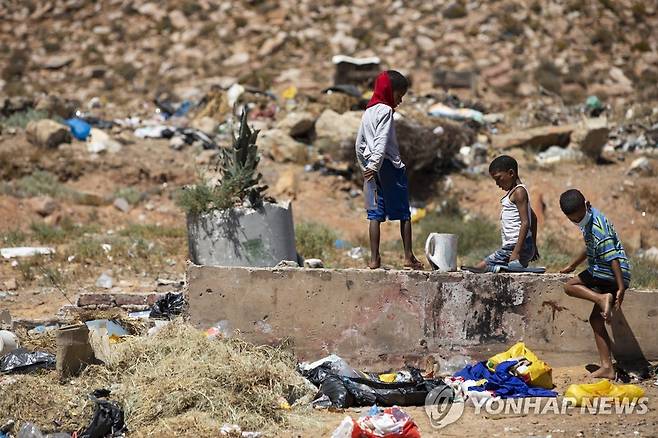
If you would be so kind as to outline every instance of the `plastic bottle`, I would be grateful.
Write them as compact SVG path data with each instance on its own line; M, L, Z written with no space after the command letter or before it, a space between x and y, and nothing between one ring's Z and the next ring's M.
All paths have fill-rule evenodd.
M365 180L363 189L365 204L365 210L377 210L377 189L375 180L372 178L369 180Z

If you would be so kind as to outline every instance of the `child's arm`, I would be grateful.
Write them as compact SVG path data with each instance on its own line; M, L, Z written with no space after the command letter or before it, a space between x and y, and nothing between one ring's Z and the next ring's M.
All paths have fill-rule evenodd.
M510 262L514 260L518 260L529 229L531 225L527 214L529 201L527 191L516 189L510 198L518 209L521 222L518 239L510 257Z
M615 305L618 310L621 306L623 300L626 287L623 280L623 276L618 258L611 261L611 268L614 274L618 289L616 297Z
M393 121L393 112L390 108L388 112L382 112L376 126L374 137L370 140L373 142L371 148L371 154L368 161L364 175L369 180L368 175L374 176L379 170L385 157L386 148ZM369 169L372 172L368 172Z
M539 253L537 243L537 236L538 238L537 231L538 225L537 221L537 217L533 209L531 207L531 227L532 235L534 250L534 254L531 260L532 261L538 260L540 256Z
M560 269L560 273L570 273L574 271L587 257L586 249L583 249L582 251L574 261L569 265L561 270Z

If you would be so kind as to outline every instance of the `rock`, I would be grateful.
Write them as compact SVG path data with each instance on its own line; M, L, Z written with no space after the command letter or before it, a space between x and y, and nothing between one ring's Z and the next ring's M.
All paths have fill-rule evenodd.
M130 204L128 202L125 198L118 198L113 202L113 206L117 209L125 213L129 212L131 208Z
M517 147L526 148L543 149L552 146L568 146L572 132L576 129L576 125L563 125L561 126L546 126L492 136L492 147L496 149L508 149Z
M245 52L237 52L226 59L221 63L227 67L236 67L247 63L250 59L249 53Z
M198 129L209 135L213 135L216 131L219 122L211 117L205 116L194 120L191 124L192 128Z
M314 127L315 119L309 112L294 112L286 114L286 117L276 123L276 128L286 131L291 137L309 137Z
M179 150L183 149L186 145L185 139L183 137L179 136L175 136L170 139L169 144L171 148L175 150Z
M68 127L52 120L48 119L40 119L42 120L32 121L27 124L26 131L26 135L29 142L38 147L51 148L56 148L63 143L70 143L72 138Z
M169 19L172 25L177 29L184 29L189 27L189 22L187 18L184 13L179 10L174 10L168 14Z
M467 13L466 7L462 1L454 1L445 8L442 13L443 17L450 19L456 19L466 17Z
M112 139L108 134L101 130L96 128L91 128L90 135L87 141L87 148L88 152L97 154L103 152L117 153L121 151L122 145L118 142Z
M30 199L29 203L32 210L41 216L46 217L50 215L57 209L58 205L56 201L50 197L47 196L43 197L38 197Z
M309 259L304 260L304 267L313 269L324 268L324 267L323 263L321 259L313 258Z
M631 164L629 168L626 173L629 175L652 176L653 174L653 169L650 162L648 158L645 157L641 157L634 160Z
M274 161L279 162L289 162L302 163L306 161L307 157L307 147L302 143L295 140L280 129L276 128L260 132L258 139L259 145L265 153L269 154Z
M166 11L162 8L156 3L145 3L136 8L140 14L149 16L155 20L158 21L162 20L166 15Z
M417 45L422 51L428 53L433 51L436 47L434 40L424 35L418 35L415 40Z
M544 165L554 164L555 163L565 161L579 161L585 158L583 152L578 149L569 147L570 148L565 148L558 146L551 146L546 150L537 154L535 158L538 163Z
M274 195L279 196L289 197L294 199L297 193L298 189L298 174L296 170L291 168L281 173L273 190Z
M35 110L46 112L52 116L57 116L66 119L74 116L78 102L62 99L54 95L42 95L36 99L35 106Z
M283 44L287 38L287 33L280 31L274 36L265 40L264 44L263 44L258 53L260 57L264 57L269 55L280 48Z
M342 148L354 147L355 140L358 129L361 122L362 113L355 111L348 111L342 114L340 114L330 109L326 109L317 120L315 125L316 135L316 141L328 152L335 152Z
M56 70L66 66L72 63L74 59L72 56L66 55L55 55L47 57L35 59L37 64L41 67L45 69Z
M13 291L18 289L18 285L16 280L15 278L11 278L9 279L4 281L3 286L4 284L4 289L8 291Z
M96 281L95 285L99 288L110 289L112 288L113 284L113 280L111 276L111 272L108 271L101 274Z
M575 144L584 154L590 158L595 160L599 158L604 147L608 140L609 131L606 118L593 118L587 119L577 125L571 135L571 142Z

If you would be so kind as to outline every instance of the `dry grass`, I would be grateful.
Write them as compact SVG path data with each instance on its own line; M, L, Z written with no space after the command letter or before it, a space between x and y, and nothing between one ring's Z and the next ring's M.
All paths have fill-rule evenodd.
M111 397L122 404L130 431L136 436L217 436L219 427L224 423L237 423L245 430L257 430L274 434L279 430L301 425L304 416L291 414L279 406L283 397L291 403L310 393L307 383L294 369L295 357L283 348L259 347L237 340L210 340L201 332L181 322L174 322L152 337L135 337L113 346L110 364L88 367L80 377L69 382L60 382L53 371L21 376L15 382L3 385L3 395L0 399L0 420L12 418L18 422L33 421L45 432L78 430L86 425L93 409L86 396L94 389L104 387L113 389Z

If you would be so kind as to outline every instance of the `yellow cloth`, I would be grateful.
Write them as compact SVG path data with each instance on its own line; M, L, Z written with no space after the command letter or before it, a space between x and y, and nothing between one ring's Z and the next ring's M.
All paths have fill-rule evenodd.
M527 348L523 342L519 342L506 351L498 354L490 358L487 362L487 367L493 372L496 366L501 363L508 360L515 359L524 358L532 363L525 372L520 375L530 385L549 389L553 389L552 376L552 368L547 364L539 359L531 350Z
M616 399L614 400L630 399L630 401L634 401L644 396L645 392L642 388L636 385L628 384L624 384L616 385L607 380L602 380L593 384L573 384L568 387L564 395L565 399L569 400L577 406L581 406L585 400L594 399L600 397L608 397Z

